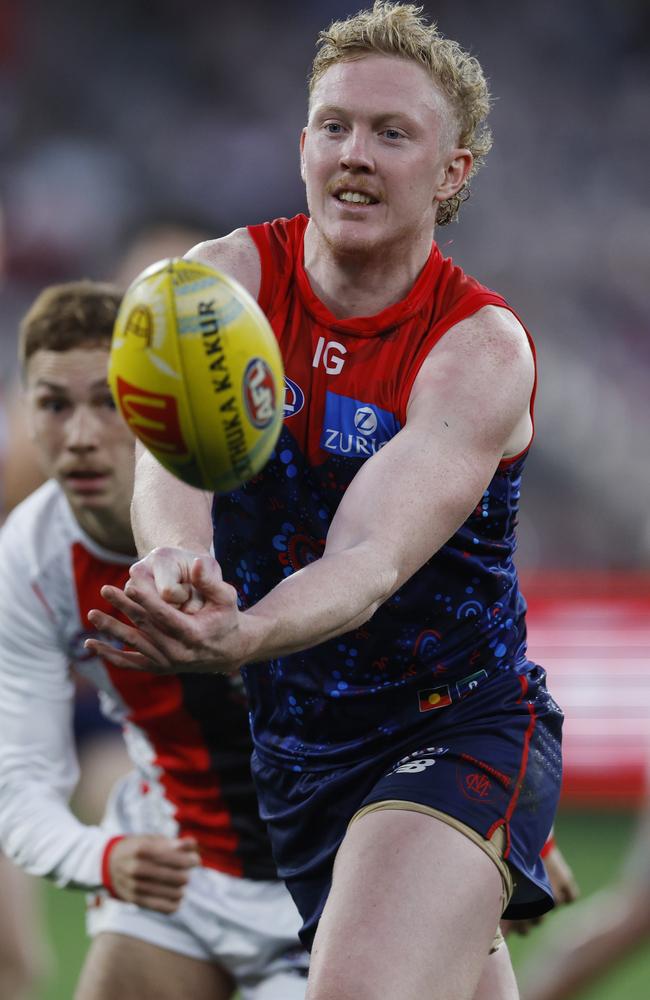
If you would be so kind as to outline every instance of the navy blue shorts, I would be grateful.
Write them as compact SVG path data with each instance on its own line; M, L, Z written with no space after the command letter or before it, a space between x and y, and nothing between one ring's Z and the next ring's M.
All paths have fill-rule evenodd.
M253 754L253 772L258 791L262 818L267 822L279 873L285 880L304 921L301 939L310 948L329 891L334 858L352 817L365 805L390 799L418 803L453 817L489 841L500 827L505 837L504 857L513 875L514 891L504 915L512 920L541 915L553 906L551 890L540 856L555 816L561 784L561 741L562 713L545 688L545 671L531 663L525 672L502 672L486 680L475 694L424 716L416 737L393 745L372 759L325 771L295 772L264 762L258 753Z

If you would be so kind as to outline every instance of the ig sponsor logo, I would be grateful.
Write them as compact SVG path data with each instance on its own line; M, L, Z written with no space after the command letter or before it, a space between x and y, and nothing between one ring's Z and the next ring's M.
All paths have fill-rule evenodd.
M321 364L327 373L333 375L338 375L341 371L344 365L347 351L346 347L340 343L335 341L330 341L326 342L324 337L321 336L318 341L312 361L312 368L318 368Z

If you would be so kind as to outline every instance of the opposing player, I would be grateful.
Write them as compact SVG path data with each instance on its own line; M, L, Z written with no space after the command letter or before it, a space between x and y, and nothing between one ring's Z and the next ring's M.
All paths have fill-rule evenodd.
M522 968L522 995L525 1000L571 1000L580 996L587 987L615 969L623 960L650 943L650 798L647 797L636 833L624 860L621 871L601 890L578 905L573 912L569 923L560 920L550 927Z
M239 679L194 676L181 679L126 674L90 655L82 646L89 629L86 617L102 583L124 584L134 551L129 515L134 463L133 437L114 408L105 378L111 334L121 295L115 286L82 282L48 288L38 297L20 327L20 352L32 432L49 480L11 513L0 535L0 838L6 855L29 873L48 876L59 884L90 889L88 928L93 939L77 992L78 1000L162 1000L183 995L225 1000L239 987L242 997L257 1000L299 1000L304 996L306 956L298 941L299 913L276 875L252 786L246 704ZM97 686L105 711L122 723L135 769L115 787L102 827L83 825L72 813L67 802L78 776L71 726L73 697L70 663Z
M133 522L140 552L154 551L134 567L125 590L105 588L103 594L133 625L95 610L90 621L132 648L118 651L98 639L87 642L117 665L158 670L243 672L251 703L255 777L279 866L304 917L302 938L313 945L309 999L510 1000L518 995L507 949L498 934L499 917L533 917L553 905L540 854L553 820L560 784L560 711L546 690L544 671L526 658L525 611L513 562L521 476L532 437L535 369L532 341L507 302L443 257L433 239L435 226L455 219L470 178L490 147L487 84L477 61L437 32L414 6L380 3L322 33L311 77L309 115L299 146L310 215L249 227L195 249L194 256L234 275L257 297L276 333L285 359L289 408L275 456L249 486L215 499L212 527L197 494L161 474L152 459L142 458L136 478ZM177 608L193 588L206 603L192 615ZM236 591L242 572L248 573L246 593Z
M557 843L552 829L540 854L550 883L555 904L569 904L579 898L580 890L574 872ZM501 930L504 935L512 933L525 936L543 921L544 917L540 915L526 920L501 920Z

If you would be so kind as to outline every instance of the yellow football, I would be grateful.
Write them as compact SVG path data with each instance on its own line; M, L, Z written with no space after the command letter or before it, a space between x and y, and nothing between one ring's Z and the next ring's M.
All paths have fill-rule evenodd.
M109 365L109 383L115 402L132 431L164 467L188 484L220 493L233 490L260 471L271 455L281 429L284 397L283 366L278 344L269 323L254 299L236 280L202 263L176 258L156 262L140 274L127 289L114 328Z

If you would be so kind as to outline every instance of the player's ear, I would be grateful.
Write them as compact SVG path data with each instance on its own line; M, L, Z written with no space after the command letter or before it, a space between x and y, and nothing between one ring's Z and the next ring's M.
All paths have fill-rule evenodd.
M452 149L440 170L437 189L434 196L435 201L444 201L454 196L465 183L470 173L473 163L473 155L469 149L461 148Z
M305 173L304 150L306 140L307 132L307 128L306 126L301 130L300 141L300 171L303 182L305 181Z

